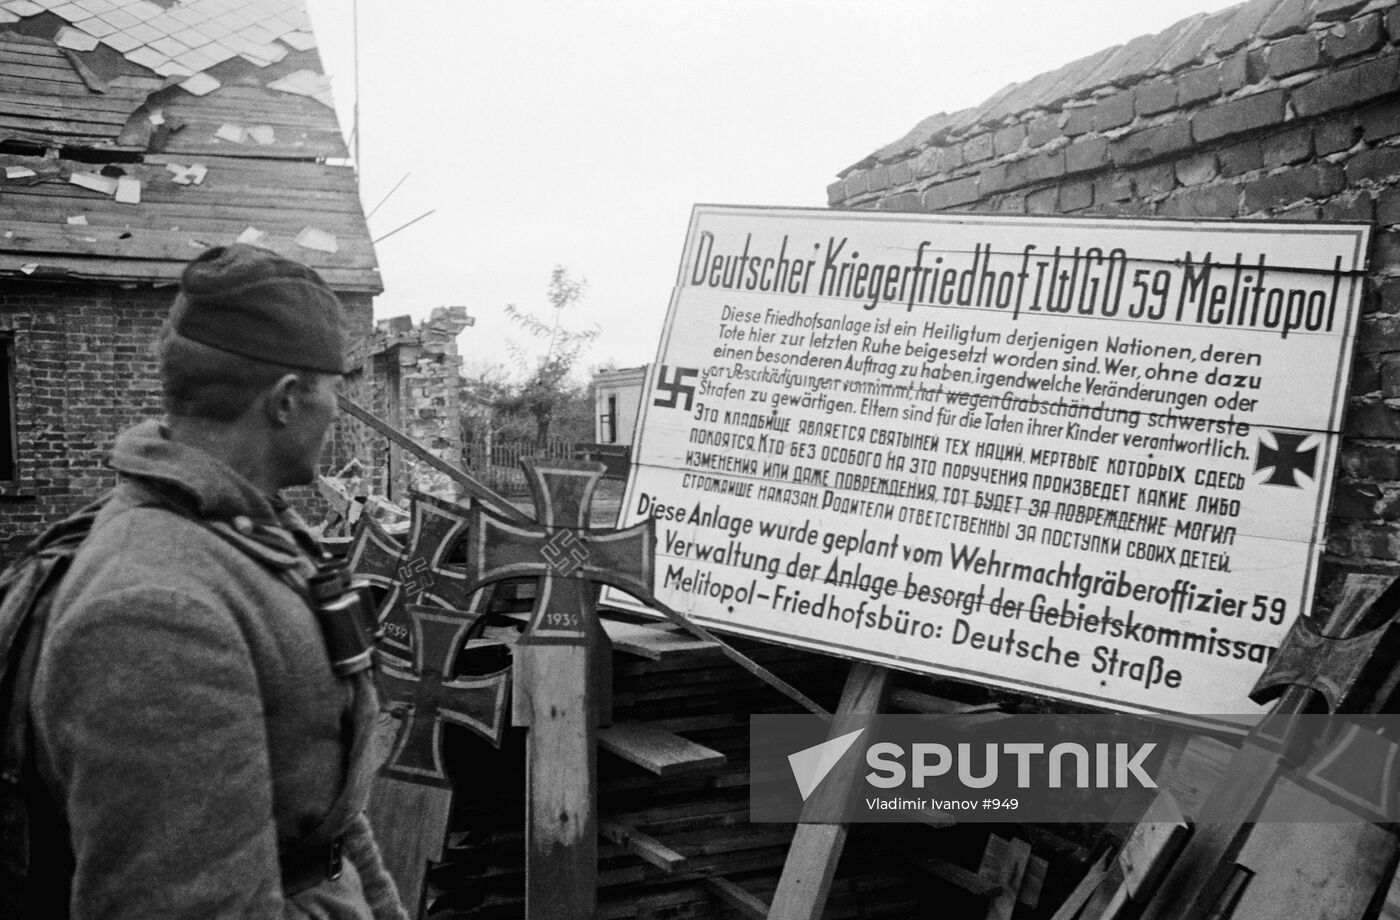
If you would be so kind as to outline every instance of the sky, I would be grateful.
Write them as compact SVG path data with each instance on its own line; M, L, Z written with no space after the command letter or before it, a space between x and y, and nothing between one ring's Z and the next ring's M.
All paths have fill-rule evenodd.
M602 331L580 368L637 366L654 360L693 204L827 207L827 187L844 170L932 114L975 106L999 89L1191 16L1234 5L1220 0L975 0L307 0L346 136L356 123L361 193L386 290L376 300L376 317L425 317L438 306L465 305L476 323L459 340L469 374L514 365L506 342L528 343L504 308L552 317L545 294L555 265L587 281L585 296L562 317L570 328Z

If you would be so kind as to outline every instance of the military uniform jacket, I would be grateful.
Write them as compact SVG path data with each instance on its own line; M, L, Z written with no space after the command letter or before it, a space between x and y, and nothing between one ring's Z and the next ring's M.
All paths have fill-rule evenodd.
M369 771L359 762L376 712L370 683L335 677L313 612L298 587L311 562L294 537L295 518L211 454L167 440L160 424L150 421L120 436L111 463L123 476L58 590L35 681L32 708L38 773L57 804L73 857L71 915L82 920L315 917L319 920L397 920L405 916L362 815ZM347 860L341 875L285 896L278 855L313 839L325 842L343 835Z

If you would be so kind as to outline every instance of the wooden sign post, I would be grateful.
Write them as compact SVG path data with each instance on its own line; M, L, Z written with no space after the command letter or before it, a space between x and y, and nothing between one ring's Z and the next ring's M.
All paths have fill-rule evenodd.
M768 915L771 920L814 920L821 916L847 834L847 824L799 823ZM891 674L890 670L856 662L852 667L828 737L835 737L863 726L869 717L881 713ZM849 758L819 788L803 810L812 813L833 813L849 794L859 777L854 766L861 758Z
M650 595L654 569L654 528L651 522L613 533L588 532L590 498L605 469L598 463L551 461L547 464L522 461L536 506L537 526L523 526L478 509L469 528L468 569L470 590L507 578L536 577L539 584L530 622L514 650L513 724L530 727L527 749L526 916L532 919L594 916L597 881L596 729L611 721L611 645L596 616L596 585L606 583L641 598Z

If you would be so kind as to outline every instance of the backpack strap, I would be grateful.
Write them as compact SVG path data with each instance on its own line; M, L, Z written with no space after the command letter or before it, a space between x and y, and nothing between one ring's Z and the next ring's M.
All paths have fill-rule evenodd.
M48 621L54 588L66 572L77 549L87 536L106 497L50 527L26 548L19 560L0 573L0 916L22 918L35 910L30 879L37 874L31 863L31 810L35 802L29 753L33 734L28 715L31 692L42 640Z

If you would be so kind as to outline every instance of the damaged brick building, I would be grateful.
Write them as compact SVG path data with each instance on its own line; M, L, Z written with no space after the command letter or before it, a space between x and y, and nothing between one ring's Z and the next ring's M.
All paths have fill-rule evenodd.
M5 0L0 3L0 558L8 547L99 494L113 480L102 464L115 432L161 409L149 347L166 313L183 264L203 249L240 240L262 245L316 267L347 305L356 350L363 361L370 345L372 299L382 287L352 168L342 164L348 155L302 0L81 0Z

